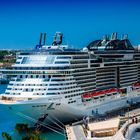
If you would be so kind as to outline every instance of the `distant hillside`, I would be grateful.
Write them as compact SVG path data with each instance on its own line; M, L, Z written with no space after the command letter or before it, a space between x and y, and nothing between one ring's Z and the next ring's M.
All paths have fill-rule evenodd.
M4 67L12 65L14 62L15 64L16 58L16 51L14 50L15 51L9 50L11 51L7 50L0 50L0 67Z

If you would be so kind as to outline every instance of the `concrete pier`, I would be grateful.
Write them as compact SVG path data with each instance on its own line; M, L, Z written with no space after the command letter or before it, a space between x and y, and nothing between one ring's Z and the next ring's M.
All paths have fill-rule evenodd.
M139 137L138 136L135 131L136 131L137 127L139 127L140 129L140 108L136 109L135 109L124 114L124 117L110 118L106 120L94 122L90 122L87 126L87 128L85 128L83 124L73 125L75 126L71 125L72 126L68 125L66 127L66 131L68 140L129 140L135 137ZM119 122L124 121L125 119L125 123L120 127ZM137 118L137 123L132 120L133 118Z

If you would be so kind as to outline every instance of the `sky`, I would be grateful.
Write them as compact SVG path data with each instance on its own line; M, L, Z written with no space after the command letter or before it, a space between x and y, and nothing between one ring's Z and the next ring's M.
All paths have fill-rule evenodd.
M113 32L118 32L119 36L124 33L128 34L131 41L134 46L140 44L140 9L139 11L140 4L140 0L76 0L18 0L0 0L0 49L27 49L34 48L39 41L39 37L41 32L47 32L47 44L51 44L53 41L53 36L56 31L61 31L64 35L64 43L76 48L81 48L87 46L92 40L99 39L105 34L110 34Z

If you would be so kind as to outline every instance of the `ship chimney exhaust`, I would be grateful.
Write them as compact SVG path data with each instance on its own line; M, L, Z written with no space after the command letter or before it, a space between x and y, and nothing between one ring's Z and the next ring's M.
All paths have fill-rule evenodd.
M60 32L56 32L54 36L54 40L52 44L52 45L56 46L54 45L61 45L62 43L63 38L63 34Z
M43 45L47 44L46 43L46 33L44 33L44 40Z
M124 39L128 39L128 34L124 34L124 35L123 39L126 40Z
M41 47L42 43L42 39L43 33L40 34L40 39L39 44Z
M128 34L122 34L121 40L125 40L128 39Z
M107 38L107 35L104 35L103 37L103 41L104 39L106 42Z
M117 33L115 32L116 33L112 33L111 38L111 40L116 40L117 38Z

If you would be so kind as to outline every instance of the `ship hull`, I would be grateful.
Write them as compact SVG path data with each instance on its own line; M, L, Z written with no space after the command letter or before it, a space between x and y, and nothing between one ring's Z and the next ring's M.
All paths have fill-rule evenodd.
M96 103L89 105L85 104L87 105L81 104L76 106L70 105L63 103L60 104L56 103L46 103L45 100L40 103L34 103L36 102L21 104L0 104L0 110L1 114L3 114L0 119L0 121L5 121L9 120L14 121L17 123L24 123L29 124L29 126L33 127L39 122L42 126L47 127L46 125L52 124L57 125L57 123L60 124L73 121L76 121L80 119L85 116L94 116L100 114L105 114L114 110L129 106L130 104L127 102L136 103L140 102L140 96L134 96L132 97L126 97L118 98L106 101ZM43 121L39 121L40 118L45 115L45 117Z

